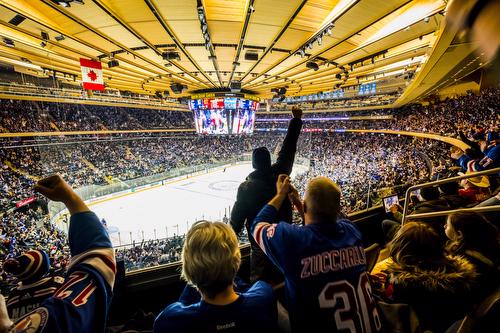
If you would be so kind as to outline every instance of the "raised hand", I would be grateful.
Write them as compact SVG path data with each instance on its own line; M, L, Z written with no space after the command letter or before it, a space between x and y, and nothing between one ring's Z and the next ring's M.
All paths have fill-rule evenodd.
M60 175L54 175L45 178L38 181L34 188L35 192L37 192L43 195L49 199L54 201L63 202L66 206L71 214L76 214L74 213L89 211L88 207L87 207L83 201L73 190Z
M284 174L280 174L277 181L276 185L277 193L278 196L286 197L288 195L290 188L290 179L288 175Z

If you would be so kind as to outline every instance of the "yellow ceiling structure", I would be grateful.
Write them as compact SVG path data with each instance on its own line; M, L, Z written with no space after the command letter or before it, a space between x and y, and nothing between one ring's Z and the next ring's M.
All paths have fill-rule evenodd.
M449 44L440 46L441 53L451 42L451 38L439 38L444 30L445 0L431 0L203 0L0 0L0 44L0 61L14 63L18 66L24 61L28 67L52 70L80 77L79 58L98 59L103 62L105 84L110 88L153 94L157 91L169 90L170 83L180 83L188 87L181 95L170 92L170 96L182 96L199 89L228 88L231 81L241 81L242 88L253 91L263 98L272 97L271 88L287 87L286 96L295 96L333 90L337 87L353 87L366 82L376 82L380 91L403 93L415 99L426 91L413 82L433 55L438 39ZM458 63L473 52L469 44L469 51L455 49L453 63ZM179 58L165 60L165 52L177 52ZM441 67L439 81L452 69ZM109 68L106 64L111 60L118 60L119 66ZM257 54L257 60L246 60L245 53ZM17 15L25 19L20 22L12 21ZM409 87L416 90L419 94L410 94ZM5 38L13 41L13 45L6 45ZM41 32L48 33L48 40L42 37ZM311 62L317 65L317 69L311 68Z

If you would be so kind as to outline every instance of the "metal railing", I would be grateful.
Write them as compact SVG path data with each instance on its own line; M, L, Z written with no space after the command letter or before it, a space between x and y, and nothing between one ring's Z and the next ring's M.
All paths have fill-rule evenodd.
M488 212L500 210L500 205L491 206L485 207L480 207L464 208L442 211L407 215L407 211L411 193L416 190L433 186L457 181L459 180L498 173L500 173L500 167L492 169L463 175L435 181L417 185L408 188L406 192L403 210L402 223L404 224L407 218L418 219L433 217L445 216L453 213L462 212Z

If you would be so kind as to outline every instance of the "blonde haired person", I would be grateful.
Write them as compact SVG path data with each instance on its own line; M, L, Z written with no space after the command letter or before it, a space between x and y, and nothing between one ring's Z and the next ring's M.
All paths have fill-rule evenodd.
M230 226L221 222L197 221L187 233L182 252L182 272L181 276L188 284L178 301L166 307L155 320L153 332L217 332L223 330L227 332L254 332L258 330L277 331L277 306L272 287L267 283L259 281L249 288L241 285L236 285L234 281L241 262L241 256L237 236Z

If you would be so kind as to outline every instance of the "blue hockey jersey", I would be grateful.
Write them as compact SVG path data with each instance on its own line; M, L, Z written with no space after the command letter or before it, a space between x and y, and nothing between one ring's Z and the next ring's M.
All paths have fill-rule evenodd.
M69 233L69 243L72 257L64 283L53 295L42 303L40 307L16 321L16 327L19 332L68 333L95 333L104 331L108 308L111 300L116 268L114 253L108 235L97 216L92 212L83 212L72 215Z
M292 332L335 332L339 331L362 332L380 332L382 329L366 271L366 260L359 230L348 220L343 219L333 223L319 223L303 226L291 225L287 223L270 224L265 221L274 221L277 211L273 206L266 205L257 216L252 226L252 233L258 243L269 258L284 273L286 294Z
M457 161L458 165L460 165L463 170L470 172L477 172L486 170L496 168L500 166L500 145L494 146L488 148L483 152L485 156L481 159L473 159L466 155L462 155Z
M153 332L158 333L168 332L175 333L202 332L206 333L217 332L237 333L274 332L278 331L277 322L277 306L272 287L263 281L259 281L243 292L240 288L236 288L240 298L230 304L222 306L209 304L200 299L200 295L193 287L187 286L178 301L166 307L155 320Z

